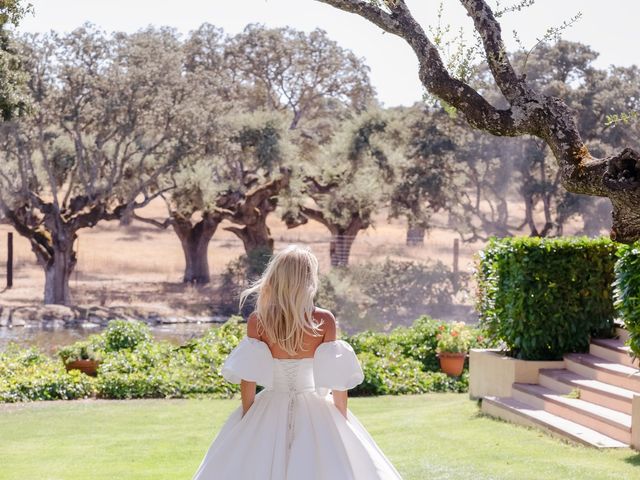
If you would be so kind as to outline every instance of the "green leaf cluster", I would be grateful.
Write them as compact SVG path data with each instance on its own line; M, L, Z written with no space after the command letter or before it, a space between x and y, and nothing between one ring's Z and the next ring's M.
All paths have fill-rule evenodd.
M0 353L0 402L19 402L39 400L49 400L62 399L67 400L90 397L94 391L94 379L82 373L78 370L66 371L62 363L53 359L34 348L21 348L15 344L10 344L6 350Z
M465 392L468 388L468 374L466 370L460 378L452 378L441 372L437 356L438 335L448 327L448 323L435 320L427 316L421 316L409 327L397 327L387 334L368 331L344 338L352 345L360 359L366 380L349 393L353 395L413 394L431 392ZM470 338L470 346L482 348L490 346L479 330L471 327L464 327L465 332Z
M629 345L633 354L640 357L640 241L634 244L621 246L618 252L619 258L615 266L614 299L614 304L617 311L624 322L625 328L630 332L630 338Z

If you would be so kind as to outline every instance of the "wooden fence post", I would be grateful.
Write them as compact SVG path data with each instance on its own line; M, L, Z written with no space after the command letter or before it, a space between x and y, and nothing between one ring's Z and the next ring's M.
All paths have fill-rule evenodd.
M453 282L454 290L457 291L459 283L459 239L455 237L453 247Z
M7 273L6 282L7 288L11 288L13 284L13 232L8 232L7 239Z

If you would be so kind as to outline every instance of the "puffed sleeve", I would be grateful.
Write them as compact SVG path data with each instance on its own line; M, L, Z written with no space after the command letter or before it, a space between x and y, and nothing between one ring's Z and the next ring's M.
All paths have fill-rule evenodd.
M227 381L237 384L242 380L253 382L268 388L272 386L273 382L273 358L267 344L257 339L248 337L244 337L240 342L230 353L224 363L222 369L222 375Z
M315 387L321 391L325 389L340 390L346 390L351 389L363 382L364 376L360 363L352 347L346 342L342 340L337 340L323 343L316 350L314 355L313 368Z

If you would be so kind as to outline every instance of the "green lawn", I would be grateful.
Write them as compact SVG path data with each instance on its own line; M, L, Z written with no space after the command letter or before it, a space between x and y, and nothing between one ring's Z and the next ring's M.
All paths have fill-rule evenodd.
M140 400L132 401L42 402L17 406L0 406L0 480L165 479L169 480L190 479L220 425L238 402L225 400ZM625 479L640 478L640 455L629 449L602 451L569 445L536 431L489 419L478 414L477 406L464 395L446 394L432 394L416 396L365 398L351 399L350 407L366 426L406 480L449 479L461 480L506 479L563 479Z

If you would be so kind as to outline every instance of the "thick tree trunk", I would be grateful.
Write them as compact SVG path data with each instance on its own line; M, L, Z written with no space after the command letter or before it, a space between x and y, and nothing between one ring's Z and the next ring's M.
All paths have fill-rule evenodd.
M242 240L248 260L248 276L254 277L262 273L274 249L274 242L267 224L267 216L276 209L279 195L282 190L288 186L290 175L290 171L286 169L281 169L281 176L261 185L246 193L244 201L239 203L233 208L234 213L225 217L232 222L243 227L232 226L224 228L233 233Z
M410 219L409 222L406 237L406 246L423 246L426 230L423 226L415 224Z
M120 226L125 227L131 225L133 220L134 214L133 210L127 209L120 218L119 223Z
M35 238L30 238L32 248L36 255L39 264L43 267L45 275L44 298L44 304L54 304L67 305L71 304L71 297L69 285L69 280L77 262L76 254L73 250L73 246L76 236L75 232L58 232L53 234L54 240L46 249Z
M238 236L242 241L247 255L256 250L265 251L273 253L274 243L270 230L266 224L266 218L262 218L257 222L250 225L246 225L242 228L237 228L231 227L228 229Z
M69 286L69 279L73 270L73 264L70 258L61 252L56 252L53 262L45 268L45 277L44 300L44 304L52 304L69 305L71 301Z
M254 250L263 250L273 252L273 238L271 238L271 231L267 226L266 217L256 223L232 230L241 240L247 255Z
M209 214L205 213L202 220L193 225L189 219L179 218L174 218L173 225L174 229L180 240L185 260L185 269L183 279L184 283L206 284L210 282L210 271L208 261L208 250L209 244L221 220Z
M347 267L349 264L351 249L355 238L348 235L341 229L336 235L332 236L330 243L330 259L332 267Z
M258 217L256 222L248 224L241 228L237 227L227 227L226 229L232 232L242 240L248 261L247 273L250 278L254 278L262 273L273 253L274 247L274 241L271 236L271 232L266 223L266 215Z
M315 220L328 228L332 236L330 242L330 262L332 267L347 267L349 264L350 256L352 247L358 233L362 230L367 229L370 225L369 221L363 219L356 213L352 214L350 223L346 226L339 225L334 223L324 215L322 211L303 206L300 213L303 217L295 218L286 218L287 225L290 229L303 224L309 219Z
M369 224L365 222L358 216L353 216L351 222L345 227L334 225L329 226L332 236L330 243L330 259L332 267L347 267L349 263L352 246L359 231L368 228Z

